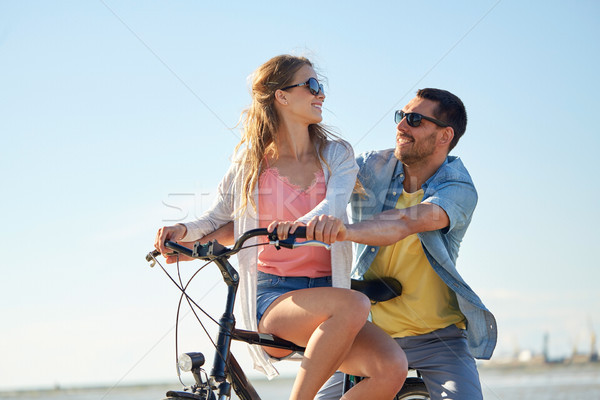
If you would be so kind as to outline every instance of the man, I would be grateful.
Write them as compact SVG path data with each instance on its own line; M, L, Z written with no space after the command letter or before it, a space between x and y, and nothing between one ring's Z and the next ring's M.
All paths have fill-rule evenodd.
M316 217L307 225L308 237L328 242L348 240L356 243L354 275L368 280L391 275L403 284L403 294L398 298L372 306L372 321L393 337L406 353L410 367L421 373L432 399L482 399L481 388L474 358L489 359L495 347L497 335L495 318L457 272L455 264L460 244L469 225L477 200L477 194L469 174L459 158L448 155L466 130L467 117L463 102L450 92L438 89L423 89L400 111L396 112L397 133L395 149L365 153L356 158L360 168L359 179L367 194L354 194L352 200L352 224L345 225L338 219L327 216ZM341 395L341 374L336 373L320 391L317 399L339 399Z

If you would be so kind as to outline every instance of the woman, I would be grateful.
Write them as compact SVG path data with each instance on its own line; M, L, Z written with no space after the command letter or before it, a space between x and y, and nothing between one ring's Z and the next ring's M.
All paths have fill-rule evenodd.
M350 145L340 140L332 140L328 131L320 125L325 95L310 61L304 58L285 55L272 58L253 74L251 107L243 114L243 138L237 147L233 163L220 185L216 202L198 221L161 228L154 244L163 254L167 252L163 244L165 240L195 241L213 232L233 219L236 238L249 229L267 227L285 237L290 230L318 215L327 214L345 219L347 203L356 181L357 168ZM306 248L277 252L268 247L246 249L238 254L241 277L240 290L245 328L276 335L306 348L290 399L313 399L322 384L338 369L351 374L367 377L345 395L343 399L392 399L403 383L407 368L404 353L385 333L366 321L371 305L364 295L348 289L350 284L351 249L349 243L340 242L333 245L331 252L322 249ZM271 377L277 374L267 355L278 358L288 355L284 350L251 347L256 367Z

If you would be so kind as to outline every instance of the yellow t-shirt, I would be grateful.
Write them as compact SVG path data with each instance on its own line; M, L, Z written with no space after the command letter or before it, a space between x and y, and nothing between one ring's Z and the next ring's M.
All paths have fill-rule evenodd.
M373 322L393 337L401 337L425 334L455 324L461 329L465 329L465 318L459 308L455 293L447 287L430 265L417 235L413 234L392 245L381 247L369 270L365 274L365 279L373 279L377 277L394 277L402 284L403 288L401 296L391 300L375 304L371 309ZM422 189L413 193L403 192L396 205L396 210L410 207L420 203L424 193Z

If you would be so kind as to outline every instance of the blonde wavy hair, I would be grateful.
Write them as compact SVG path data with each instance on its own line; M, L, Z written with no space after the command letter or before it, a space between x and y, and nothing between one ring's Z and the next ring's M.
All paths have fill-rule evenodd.
M241 115L242 131L242 137L235 149L235 154L242 146L246 150L239 162L244 165L241 206L239 211L246 209L249 199L252 206L256 211L255 201L252 194L257 184L261 171L262 161L267 153L272 154L276 159L278 155L277 142L277 136L281 120L275 108L275 92L281 88L296 83L292 81L297 71L305 65L314 66L307 58L289 55L281 55L273 58L262 65L253 73L251 90L252 102L248 109L244 110ZM308 126L309 136L317 151L319 159L324 161L322 154L326 143L332 138L338 138L321 124L312 124Z

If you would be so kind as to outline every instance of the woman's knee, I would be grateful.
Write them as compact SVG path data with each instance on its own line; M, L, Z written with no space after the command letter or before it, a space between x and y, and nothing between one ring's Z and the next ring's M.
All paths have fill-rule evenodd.
M394 355L390 358L389 363L387 367L389 371L393 371L393 376L396 376L404 382L408 373L408 364L406 356L404 352L399 348L400 351L394 353Z
M348 297L349 295L349 300L345 307L348 312L359 315L366 320L370 312L371 304L369 298L364 294L354 290L349 290Z
M398 352L391 352L384 357L379 364L378 373L377 377L388 384L391 391L396 392L400 391L406 379L408 372L408 364L404 352L396 353Z
M363 327L370 313L370 300L362 293L351 290L347 290L342 298L336 313L338 317L346 319L348 323L354 325L358 331Z
M377 371L384 376L395 376L400 382L400 386L406 378L408 371L408 362L404 351L394 342L389 345L380 348L377 356L378 360L377 365Z

